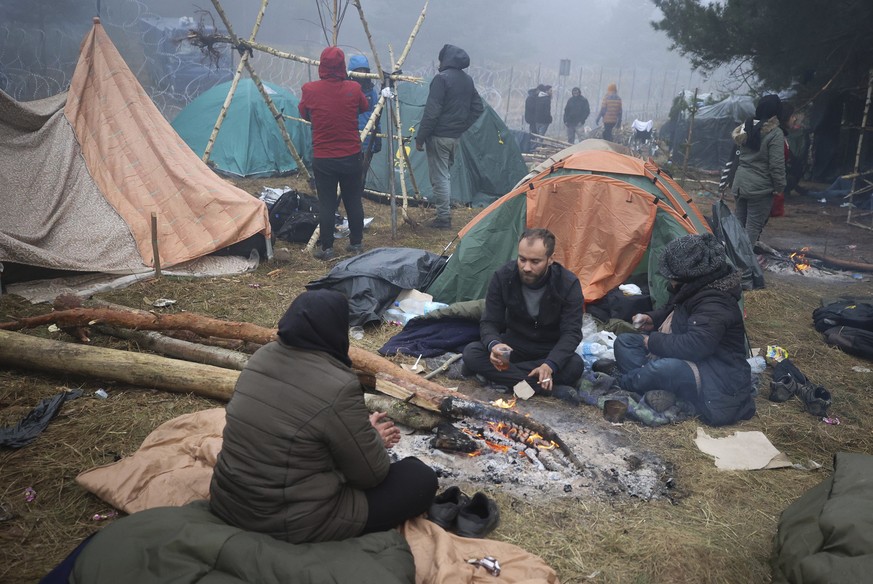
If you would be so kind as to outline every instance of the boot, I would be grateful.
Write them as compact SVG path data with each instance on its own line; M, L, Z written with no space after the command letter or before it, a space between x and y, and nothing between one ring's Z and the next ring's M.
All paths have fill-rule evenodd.
M785 402L798 393L800 387L792 375L787 374L777 379L775 377L770 383L771 392L768 399L774 402Z
M798 397L804 402L805 408L809 413L817 417L823 417L827 416L827 411L832 402L831 393L822 386L810 383L801 387L797 393Z

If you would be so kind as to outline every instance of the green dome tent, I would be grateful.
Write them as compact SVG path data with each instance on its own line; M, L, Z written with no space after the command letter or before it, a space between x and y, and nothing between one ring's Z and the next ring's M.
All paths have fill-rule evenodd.
M484 298L491 276L498 267L516 257L518 240L525 228L546 227L556 235L555 259L579 277L586 302L597 301L632 276L646 278L654 306L662 306L668 298L667 282L657 271L661 250L670 241L686 234L710 232L709 226L690 198L676 183L653 164L612 151L580 150L572 147L554 157L554 162L490 205L460 231L460 239L444 270L427 290L436 301L448 303Z
M457 204L483 206L487 205L510 190L527 172L527 168L512 134L494 110L485 103L485 111L469 130L462 134L451 171L451 189L452 201ZM429 90L426 84L402 83L397 88L404 137L414 136L423 113ZM385 193L389 191L389 174L386 142L384 138L382 151L374 155L366 180L366 188ZM415 150L413 139L405 144L416 181L423 197L430 198L432 191L429 179L426 153ZM399 161L401 154L399 147L394 148L395 195L400 193ZM382 132L385 134L387 115L382 115ZM412 188L407 175L407 188L411 194Z
M244 177L281 175L297 170L297 165L287 147L268 107L252 79L243 79L239 83L210 155L210 164L220 172ZM172 126L197 155L202 157L214 126L229 90L231 81L217 85L203 93L182 110L172 122ZM312 156L311 131L308 124L286 119L285 125L295 147L306 165L310 165ZM292 93L278 86L265 83L265 87L277 109L287 115L299 116L297 105L299 101Z

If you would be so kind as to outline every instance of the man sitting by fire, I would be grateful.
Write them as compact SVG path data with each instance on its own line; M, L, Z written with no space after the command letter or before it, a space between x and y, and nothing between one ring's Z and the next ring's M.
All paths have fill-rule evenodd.
M732 424L752 417L755 413L750 366L747 361L743 316L738 303L741 293L741 274L727 262L724 246L711 234L685 236L668 243L660 260L659 271L670 283L672 295L664 308L632 317L634 326L646 334L628 333L619 335L614 346L619 384L622 389L641 395L649 402L654 391L663 406L665 395L694 404L696 412L705 422L714 426Z
M482 376L495 385L509 390L522 380L527 380L536 393L551 394L578 403L575 387L584 370L584 362L575 350L582 338L583 294L578 278L554 260L555 236L546 228L531 228L522 233L518 246L518 257L497 269L490 281L480 325L480 340L467 345L462 353L465 369Z

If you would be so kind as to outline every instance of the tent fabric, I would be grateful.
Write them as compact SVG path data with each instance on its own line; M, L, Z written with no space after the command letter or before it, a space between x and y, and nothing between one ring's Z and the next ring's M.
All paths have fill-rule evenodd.
M568 147L547 158L542 162L533 167L530 172L526 175L515 185L516 187L541 173L560 161L565 159L571 154L582 151L595 150L610 151L628 155L632 155L631 149L626 146L606 140L590 138L583 140Z
M754 116L755 106L753 98L748 96L730 96L720 102L701 107L695 116L692 131L692 143L687 163L692 167L708 170L720 170L730 158L736 146L731 136L731 131L747 119ZM683 119L676 123L669 133L673 136L672 147L679 160L684 160L684 152L679 145L687 136L691 119Z
M210 164L220 172L245 177L277 176L298 170L297 166L268 107L252 79L244 79L239 82L210 154ZM172 122L172 126L198 157L202 157L231 85L231 81L217 85L199 96L184 108ZM284 123L292 142L306 165L311 165L312 159L311 126L300 121L286 119ZM290 91L276 85L264 83L265 88L278 111L296 117L298 100Z
M307 290L327 288L341 292L349 299L350 325L355 326L381 321L380 315L387 309L402 290L424 288L434 272L442 268L443 258L428 251L411 248L377 248L339 263L325 276L306 285Z
M661 174L655 165L616 152L597 150L575 150L492 204L465 226L459 233L460 241L442 273L427 290L438 301L448 303L484 298L492 273L502 264L516 257L518 239L525 228L546 227L556 234L555 260L580 277L586 302L595 302L634 274L646 274L653 303L657 308L668 299L667 283L657 270L657 261L664 244L685 234L709 232L709 226L691 200L675 182Z
M258 234L270 236L266 205L243 191L231 186L206 167L177 135L151 101L98 22L85 38L68 93L25 105L0 92L0 176L6 186L1 195L4 212L0 216L0 260L54 269L132 274L150 271L154 263L151 235L151 213L158 214L158 239L162 267L170 267L208 254Z
M451 196L454 203L464 205L485 206L498 197L511 190L517 181L528 172L516 141L497 113L485 103L485 111L474 124L461 136L451 171ZM398 85L397 91L405 137L415 133L423 113L429 90L426 84L407 84ZM396 192L400 192L399 162L402 154L399 148L391 154L386 147L372 159L366 181L367 188L380 192L389 192L389 157L393 157ZM417 151L410 146L411 141L404 144L421 195L428 200L432 195L426 153ZM412 191L408 175L406 179L408 191Z

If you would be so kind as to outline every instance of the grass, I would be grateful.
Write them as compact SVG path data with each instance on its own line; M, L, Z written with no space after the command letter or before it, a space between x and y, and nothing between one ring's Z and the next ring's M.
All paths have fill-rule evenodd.
M491 488L501 508L502 524L492 537L513 543L539 555L556 570L562 582L653 583L702 582L742 584L769 582L768 559L780 512L801 494L829 474L835 451L870 452L873 445L873 409L867 395L872 374L853 371L851 367L872 365L826 346L811 325L811 313L821 298L846 292L845 285L806 281L799 277L768 276L768 288L746 295L748 333L753 346L781 345L805 374L834 393L833 412L843 423L830 427L804 412L797 399L779 405L766 400L766 389L757 397L758 416L735 427L706 430L713 436L726 436L737 430L760 430L795 462L816 461L824 466L818 471L787 469L753 472L722 472L692 444L698 424L693 421L655 429L627 423L622 429L636 447L657 453L673 466L676 485L673 498L647 502L623 496L582 494L561 500L515 499ZM39 400L66 388L81 388L86 395L68 403L35 442L19 450L0 450L0 503L16 515L0 523L0 582L36 582L83 539L108 522L92 520L109 507L74 484L77 473L132 453L156 426L181 414L221 405L208 399L131 387L98 380L48 375L15 369L0 371L0 425L16 424ZM173 307L155 310L194 312L271 327L306 283L325 274L329 267L309 257L299 244L288 244L293 260L282 264L266 263L250 274L202 280L166 278L101 295L104 300L150 310L149 301L162 297L178 300ZM368 247L387 245L421 248L440 253L453 234L399 223L395 240L391 236L389 207L365 203L367 214L377 217L364 239ZM0 296L0 320L47 311L47 306L32 306L15 296ZM352 342L373 351L398 330L388 325L367 328L364 340ZM603 423L599 411L584 406L579 409L580 423ZM127 343L94 335L94 344L135 349ZM851 293L871 297L870 283L852 283ZM460 209L454 219L459 226L474 216L476 210ZM253 193L264 183L282 185L284 180L241 183ZM428 210L411 208L411 219L422 223ZM38 493L35 501L26 503L22 492L30 486ZM97 388L105 388L111 396L103 401L92 395ZM472 493L483 485L462 485ZM49 336L45 328L29 333Z

